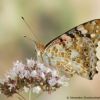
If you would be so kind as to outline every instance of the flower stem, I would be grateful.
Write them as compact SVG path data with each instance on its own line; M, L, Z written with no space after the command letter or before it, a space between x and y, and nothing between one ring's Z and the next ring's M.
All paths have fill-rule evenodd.
M32 98L32 91L30 87L29 94L29 100L33 99Z

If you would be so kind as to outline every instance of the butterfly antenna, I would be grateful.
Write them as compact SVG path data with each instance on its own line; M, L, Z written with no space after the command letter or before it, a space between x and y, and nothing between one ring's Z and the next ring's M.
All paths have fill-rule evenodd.
M25 34L24 37L25 38L28 40L33 42L34 44L35 46L37 42L29 37L28 38Z
M24 17L21 17L24 22L29 29L36 39L37 41L41 43L41 42L38 38L37 36L33 31L31 27L27 22ZM26 36L25 35L25 37L26 37Z
M24 36L24 37L31 41L34 41L35 43L35 40L33 40L25 35Z

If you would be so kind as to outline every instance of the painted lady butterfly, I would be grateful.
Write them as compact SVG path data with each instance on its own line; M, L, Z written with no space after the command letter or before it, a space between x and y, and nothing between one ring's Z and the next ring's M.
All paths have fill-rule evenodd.
M46 64L50 66L56 67L59 71L59 72L63 72L69 77L71 77L76 74L75 73L79 75L88 79L92 80L94 75L98 72L96 68L97 63L98 59L96 55L96 49L98 45L97 45L100 40L100 19L97 19L90 21L80 25L64 33L51 41L47 44L45 46L39 43L36 43L37 53L38 58L41 58L41 61Z

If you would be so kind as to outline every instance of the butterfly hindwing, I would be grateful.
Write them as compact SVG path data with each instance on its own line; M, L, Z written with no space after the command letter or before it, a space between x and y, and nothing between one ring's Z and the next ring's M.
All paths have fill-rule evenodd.
M97 60L98 60L96 56L96 50L95 50L97 46L98 41L100 41L100 19L96 19L80 25L63 34L59 36L55 39L50 42L46 45L44 53L42 55L43 58L45 63L51 66L56 67L61 71L63 71L66 75L70 77L74 75L76 73L81 76L90 79L94 78L93 77L97 72L96 68Z

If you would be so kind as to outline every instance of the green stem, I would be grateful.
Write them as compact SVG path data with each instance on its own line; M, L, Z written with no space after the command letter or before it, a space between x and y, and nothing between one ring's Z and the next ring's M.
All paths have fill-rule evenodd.
M29 100L33 99L32 98L32 91L30 87L29 94Z

